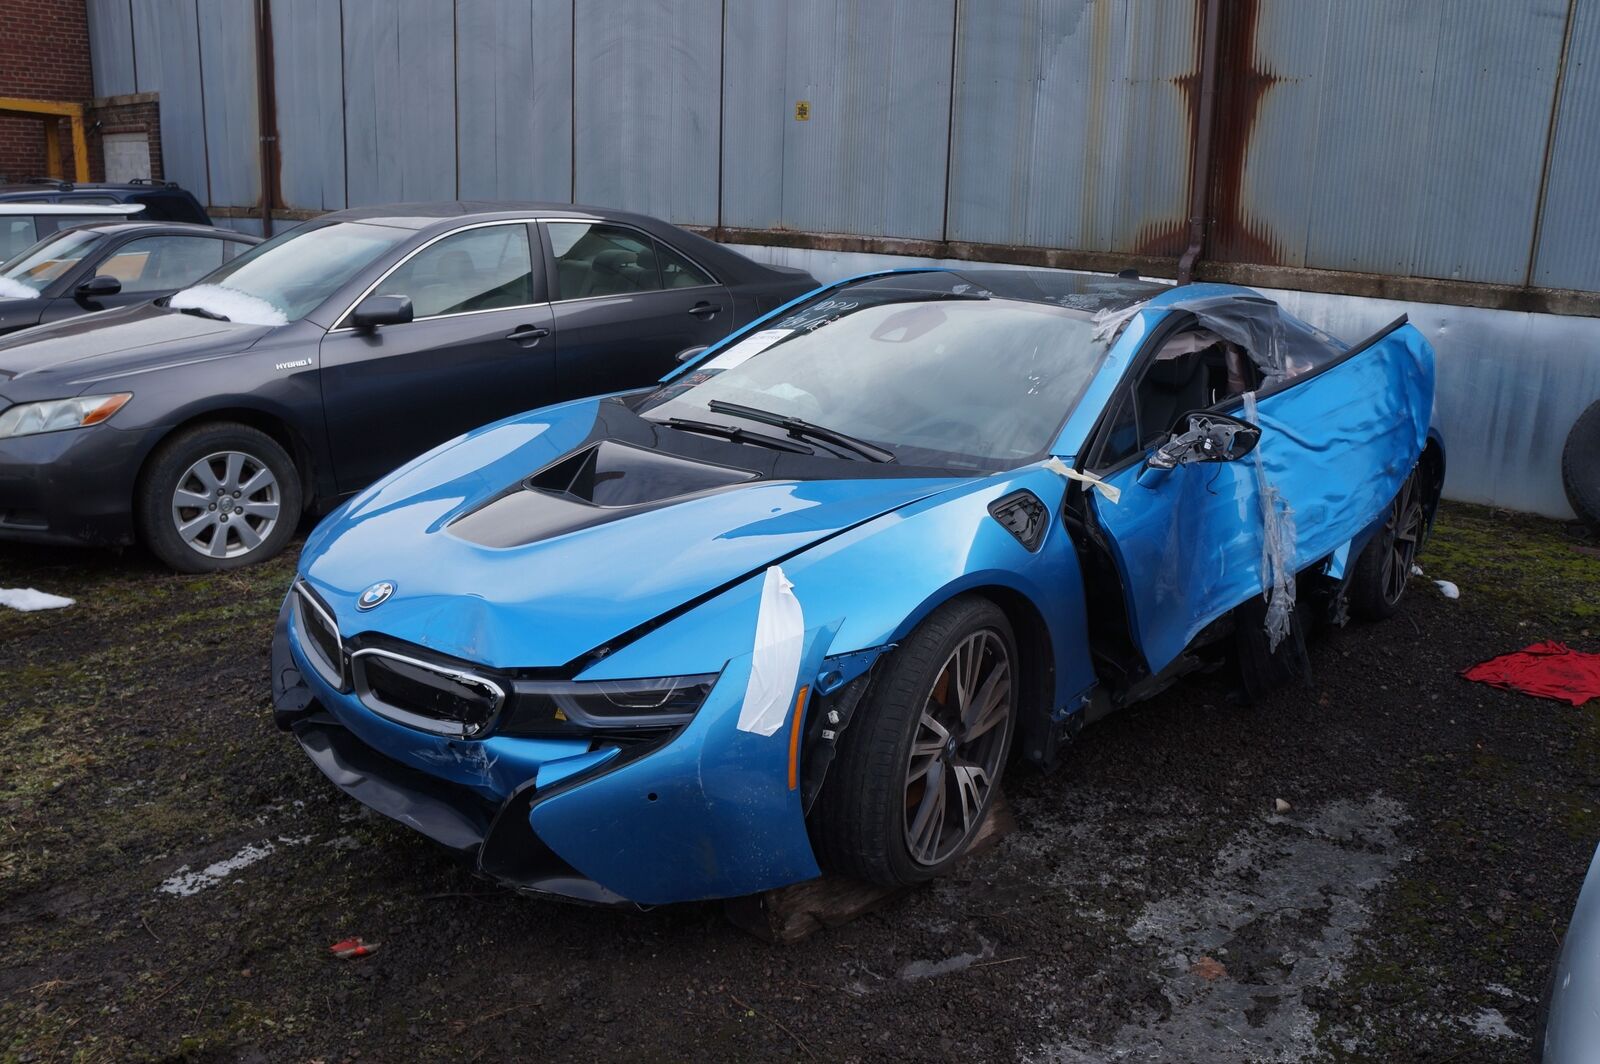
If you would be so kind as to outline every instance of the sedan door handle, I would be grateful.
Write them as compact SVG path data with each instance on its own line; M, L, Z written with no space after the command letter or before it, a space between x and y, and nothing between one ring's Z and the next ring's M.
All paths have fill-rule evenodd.
M702 302L697 304L687 312L703 320L711 320L722 308L718 305L714 305L706 302Z
M533 346L541 339L549 335L549 330L542 327L525 325L518 328L506 335L505 339L527 346Z

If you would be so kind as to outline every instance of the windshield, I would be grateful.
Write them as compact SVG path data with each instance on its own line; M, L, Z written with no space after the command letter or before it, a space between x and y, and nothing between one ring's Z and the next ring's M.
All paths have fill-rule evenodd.
M725 424L739 415L711 408L715 399L804 420L892 450L902 464L989 471L1012 467L1043 454L1100 364L1108 345L1096 338L1092 315L1087 311L988 296L953 272L889 276L831 292L722 350L690 374L655 392L639 409L654 422L676 417Z
M231 320L271 326L300 319L382 254L412 234L409 230L365 223L337 222L298 227L255 247L171 299L169 306L180 309L195 309Z
M97 230L65 230L35 244L0 266L0 298L35 298L50 284L84 258L102 238Z

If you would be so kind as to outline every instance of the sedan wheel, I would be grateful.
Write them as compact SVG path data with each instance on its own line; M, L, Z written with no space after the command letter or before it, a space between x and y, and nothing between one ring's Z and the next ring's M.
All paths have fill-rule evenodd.
M271 469L255 456L238 451L224 451L205 456L192 464L179 479L171 500L172 521L181 539L197 553L212 559L237 558L259 548L279 522L281 506L279 484Z
M880 663L838 746L838 754L818 796L810 822L813 844L825 869L890 886L915 884L934 877L959 859L979 833L996 796L1018 720L1019 667L1012 630L1004 612L988 599L965 595L938 608Z
M167 565L182 572L204 572L235 568L265 560L281 551L295 532L302 510L302 490L297 467L282 446L263 432L242 424L217 423L194 426L163 442L147 464L136 495L136 517L142 540Z

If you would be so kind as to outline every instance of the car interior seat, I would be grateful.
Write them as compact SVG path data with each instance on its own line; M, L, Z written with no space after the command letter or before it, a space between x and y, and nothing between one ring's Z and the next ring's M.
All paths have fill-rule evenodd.
M609 249L597 253L592 260L587 283L582 294L586 296L596 296L628 294L655 287L655 267L653 255L620 249Z
M1208 371L1202 352L1192 352L1173 358L1160 358L1151 364L1138 389L1138 421L1143 446L1151 446L1159 443L1169 435L1179 417L1190 411L1207 408L1211 403Z

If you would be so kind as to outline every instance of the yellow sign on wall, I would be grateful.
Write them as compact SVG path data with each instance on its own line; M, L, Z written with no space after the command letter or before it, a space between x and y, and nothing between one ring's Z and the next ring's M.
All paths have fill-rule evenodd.
M810 117L811 109L810 101L805 100L800 100L796 102L794 116L796 121L808 121Z

